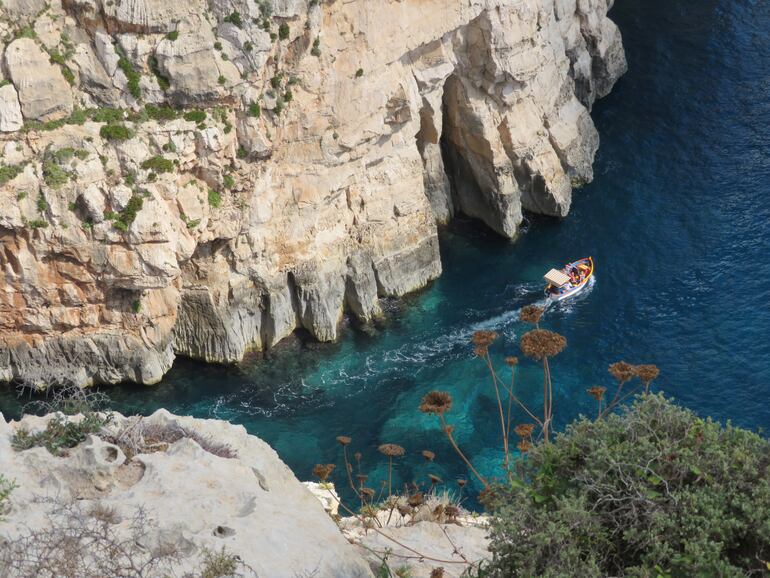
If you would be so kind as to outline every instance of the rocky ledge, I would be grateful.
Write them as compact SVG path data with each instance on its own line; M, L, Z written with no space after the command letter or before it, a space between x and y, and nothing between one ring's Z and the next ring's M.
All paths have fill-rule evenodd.
M158 382L178 354L220 363L239 361L248 348L267 349L299 328L321 341L335 340L344 311L366 324L381 314L380 299L418 290L441 273L436 229L458 212L477 218L505 237L516 238L524 210L559 216L568 214L572 188L590 180L599 139L589 113L594 100L607 94L626 66L618 28L606 17L612 0L197 0L176 3L157 0L3 0L0 13L0 381L16 380L29 385Z
M162 409L149 416L127 418L115 413L104 427L74 447L60 446L55 455L44 447L21 448L23 441L48 428L52 420L63 419L58 413L8 423L0 416L0 577L55 576L228 576L343 578L372 578L386 556L391 569L409 568L410 576L427 578L434 569L443 566L445 578L458 576L466 567L487 555L485 531L478 519L449 512L439 503L426 502L406 519L399 511L379 513L380 524L369 524L355 518L338 518L333 488L312 483L313 492L300 482L267 444L228 422L175 416ZM231 572L206 574L203 570L216 554L231 562ZM10 482L16 486L6 499L2 491ZM79 423L83 415L65 419ZM314 494L326 502L327 512Z

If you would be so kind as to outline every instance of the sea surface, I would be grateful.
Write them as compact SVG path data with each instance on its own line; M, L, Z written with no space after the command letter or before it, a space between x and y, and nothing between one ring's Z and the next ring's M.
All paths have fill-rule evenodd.
M436 473L455 491L454 480L469 475L442 437L435 419L417 411L421 397L431 389L449 390L455 401L448 418L463 449L481 469L491 474L501 459L499 422L493 390L484 365L473 356L470 338L476 329L494 329L501 335L490 351L505 376L504 355L520 355L517 343L526 328L518 319L519 308L542 299L542 275L551 267L589 254L596 260L597 278L592 288L574 301L548 309L542 325L566 336L569 347L553 361L556 428L596 408L584 390L596 384L611 386L607 365L618 360L659 365L662 374L655 387L702 415L756 429L770 428L770 4L765 0L619 0L610 14L622 31L630 68L609 97L596 104L593 115L602 138L593 183L576 192L568 219L531 218L525 235L514 245L468 221L460 221L440 237L444 275L422 293L388 304L388 321L371 335L347 328L340 343L329 345L290 343L279 347L269 359L250 359L236 367L212 366L180 359L160 385L152 387L124 386L106 389L119 411L149 413L162 406L176 413L231 420L270 443L301 479L309 479L315 462L341 462L337 435L349 435L374 488L387 476L385 463L375 448L385 442L404 445L408 455L396 460L394 479L400 484ZM542 386L538 365L522 360L516 386L528 403L539 404ZM23 403L6 390L0 398L0 409L14 417ZM438 454L435 463L427 464L419 454L425 448ZM344 470L338 466L334 479L344 486Z

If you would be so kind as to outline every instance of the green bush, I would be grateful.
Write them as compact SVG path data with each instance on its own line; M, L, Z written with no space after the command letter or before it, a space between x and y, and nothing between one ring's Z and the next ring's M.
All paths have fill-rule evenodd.
M0 473L0 521L2 521L2 515L5 511L7 506L7 501L12 491L19 486L14 481L10 480Z
M482 575L498 577L529 576L637 576L641 577L762 575L770 558L770 443L752 432L702 419L658 395L642 395L622 412L596 421L581 419L571 425L550 444L536 444L519 463L510 484L494 486L482 498L493 515L490 530L493 560Z
M176 30L169 32L166 36L167 40L174 41L178 39L179 34L180 33Z
M141 96L141 90L139 84L141 76L134 68L132 64L119 47L115 47L119 57L118 66L127 78L127 88L129 92L134 98L139 99Z
M285 40L289 38L290 33L290 29L288 23L284 22L282 22L279 27L279 39L281 40Z
M243 28L243 23L241 15L238 11L234 11L229 15L224 18L225 22L231 23L239 28Z
M91 109L89 113L90 118L95 122L117 123L124 120L124 111L120 109L107 108Z
M145 110L150 118L157 121L166 121L175 120L179 115L176 110L168 106L158 106L151 104L146 104Z
M313 43L311 50L311 55L315 56L316 57L320 57L321 53L320 48L320 38L316 37Z
M359 78L363 76L364 74L364 72L362 68L358 68L355 74L356 78Z
M142 162L141 167L146 170L150 170L156 173L160 173L173 172L175 167L173 161L158 155L156 155Z
M251 117L255 118L259 118L261 115L261 108L258 102L252 102L249 106L248 112Z
M13 179L21 173L23 167L20 165L0 165L0 187Z
M157 57L155 55L151 55L148 59L148 66L151 71L155 77L158 84L162 91L167 91L170 87L170 81L161 71Z
M234 178L230 175L224 175L223 180L223 184L225 188L231 189L235 186L235 182Z
M192 110L184 113L184 120L197 123L201 123L206 120L207 116L206 112L202 110Z
M70 174L64 169L56 163L54 157L50 156L44 159L42 167L43 177L47 185L53 189L59 189L70 180Z
M102 126L100 129L100 135L103 139L115 141L122 141L127 140L133 137L133 131L124 125L120 124L108 124Z
M222 198L220 193L212 189L209 189L208 194L208 202L211 207L216 208L221 207Z
M16 451L21 451L36 447L44 447L52 454L58 456L63 455L67 449L74 447L85 440L87 435L99 432L113 417L109 414L103 417L95 413L87 413L78 422L65 416L58 415L49 420L46 429L40 432L32 433L25 429L18 429L11 440L12 446Z

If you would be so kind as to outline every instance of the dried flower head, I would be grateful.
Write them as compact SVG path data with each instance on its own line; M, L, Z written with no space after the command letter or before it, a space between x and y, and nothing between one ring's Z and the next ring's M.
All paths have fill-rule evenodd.
M422 504L424 500L424 496L422 492L418 492L408 497L408 504L413 507L416 507Z
M462 488L466 485L467 481L464 479L459 479L458 478L457 483L460 488Z
M386 443L388 444L383 444L378 447L378 451L384 455L390 457L402 457L405 453L405 449L397 444Z
M659 376L660 372L659 368L653 364L644 364L636 366L636 374L639 379L646 385L648 385Z
M522 439L517 445L517 447L522 453L526 453L530 450L532 446L531 442L527 440Z
M360 488L360 493L363 499L368 501L372 499L375 495L375 491L371 488L365 487Z
M349 445L352 441L350 437L346 436L339 436L335 439L340 445L345 446Z
M516 434L522 438L527 438L531 436L535 428L535 424L527 423L525 424L520 424L516 426L514 430Z
M624 361L619 361L610 365L608 368L609 373L621 384L622 384L632 379L636 374L635 367L632 365Z
M604 397L607 388L600 386L594 386L587 389L587 393L596 400L599 401Z
M319 478L320 481L326 481L328 477L332 472L335 468L335 464L316 464L312 470L312 474Z
M362 488L368 477L368 475L364 474L358 474L356 477L359 484Z
M474 355L477 357L485 357L488 353L488 346L476 346L474 349Z
M444 578L445 574L444 569L443 567L437 567L431 570L430 578Z
M435 485L443 483L443 480L439 477L433 474L428 474L429 479L431 480L431 485Z
M423 450L421 453L425 460L428 461L433 461L435 457L435 453L429 450Z
M438 415L446 413L451 409L452 403L452 398L449 393L440 391L431 391L424 396L419 407L420 411L424 413L432 413Z
M359 463L362 457L362 453L360 452L355 452L354 455L355 460Z
M406 516L411 514L412 513L412 509L410 506L402 504L398 504L397 507L399 513L402 517L406 517Z
M535 305L524 306L521 310L519 317L522 322L534 325L538 324L544 312L544 309Z
M531 358L540 360L546 357L553 357L559 354L566 346L566 338L554 332L541 329L535 329L524 334L521 339L520 346L525 355Z
M518 365L519 362L518 357L512 356L507 356L504 361L509 367L513 367L517 365Z
M485 330L479 330L474 333L471 340L474 345L483 347L487 347L493 343L497 339L498 335L495 331Z
M443 427L443 431L449 436L451 436L453 434L454 430L455 429L453 425L447 424L447 425Z
M445 508L444 513L450 518L455 518L460 515L460 511L458 507L454 505L450 504L446 505Z

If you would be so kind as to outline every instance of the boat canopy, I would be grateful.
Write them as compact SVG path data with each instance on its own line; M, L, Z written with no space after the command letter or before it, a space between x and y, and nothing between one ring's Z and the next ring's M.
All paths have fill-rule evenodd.
M547 282L556 287L562 287L570 282L570 277L561 271L555 269L551 269L544 277Z

